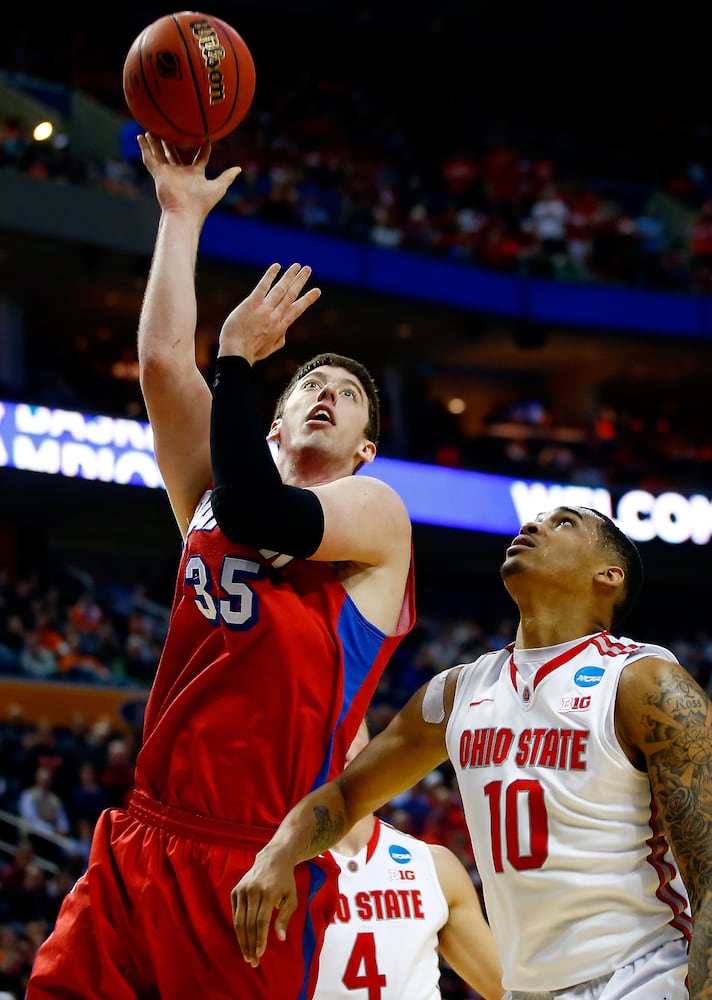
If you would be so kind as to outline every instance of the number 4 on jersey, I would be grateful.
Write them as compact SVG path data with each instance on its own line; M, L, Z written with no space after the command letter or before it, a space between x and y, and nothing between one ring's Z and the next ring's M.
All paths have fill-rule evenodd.
M367 932L357 934L356 939L343 976L342 981L348 990L366 989L368 1000L381 1000L381 991L387 984L386 975L379 974L377 960L375 938L373 933Z

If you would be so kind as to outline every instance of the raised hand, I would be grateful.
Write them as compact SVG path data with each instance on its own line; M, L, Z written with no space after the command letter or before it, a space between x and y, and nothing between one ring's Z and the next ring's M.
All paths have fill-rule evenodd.
M294 263L277 279L282 265L275 263L268 268L254 289L227 317L221 330L218 355L240 354L252 363L269 356L284 345L287 331L293 322L303 314L321 295L320 288L312 288L302 294L305 285L312 273L311 267Z
M162 210L167 211L181 210L193 215L202 222L212 209L224 196L232 183L241 172L241 167L235 166L227 168L215 178L207 178L206 171L212 148L210 144L199 147L190 163L183 162L178 147L170 145L148 133L137 137L144 165L153 178L157 197Z

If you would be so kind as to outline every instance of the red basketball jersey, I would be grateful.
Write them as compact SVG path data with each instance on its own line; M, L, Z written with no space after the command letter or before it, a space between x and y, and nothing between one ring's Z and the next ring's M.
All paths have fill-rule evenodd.
M171 625L146 709L143 742L136 766L137 785L157 800L188 811L251 826L273 827L309 791L341 772L346 754L390 656L414 624L414 587L412 563L397 632L389 637L363 618L329 563L295 559L276 570L254 549L229 542L216 525L208 493L197 508L185 542L171 615Z

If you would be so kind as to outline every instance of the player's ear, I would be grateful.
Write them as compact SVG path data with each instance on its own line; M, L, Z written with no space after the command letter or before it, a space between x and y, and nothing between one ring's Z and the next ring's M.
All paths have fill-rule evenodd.
M625 572L620 566L608 566L596 572L596 581L601 585L607 588L617 589L623 585L625 580Z
M362 464L374 462L373 461L376 456L376 446L374 442L367 440L363 440L356 453L358 458Z
M272 422L267 438L268 441L274 441L279 443L281 426L282 421L281 418L275 418Z

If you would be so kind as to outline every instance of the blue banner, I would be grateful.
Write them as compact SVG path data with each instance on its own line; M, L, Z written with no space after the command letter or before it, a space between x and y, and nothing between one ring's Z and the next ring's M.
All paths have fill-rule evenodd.
M674 491L653 493L644 489L630 489L615 496L606 488L528 480L379 457L361 471L387 482L401 495L414 522L483 533L515 536L521 524L556 506L589 506L608 515L636 542L657 540L672 544L708 545L712 536L712 497L702 494L685 494ZM148 423L34 405L0 402L0 467L149 488L164 488L154 454L152 429Z

